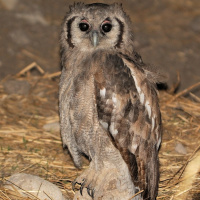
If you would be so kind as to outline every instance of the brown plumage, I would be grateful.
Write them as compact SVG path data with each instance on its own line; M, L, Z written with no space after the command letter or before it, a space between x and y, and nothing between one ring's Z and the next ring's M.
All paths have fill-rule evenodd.
M156 83L159 79L159 74L153 72L143 63L141 58L135 51L133 47L133 38L130 21L128 17L122 9L121 5L115 4L110 5L102 4L91 4L87 5L79 3L72 6L64 21L61 37L61 47L62 65L63 67L60 84L60 94L59 98L60 104L61 133L64 146L67 146L77 167L81 167L81 154L85 154L91 161L89 170L98 174L105 168L109 166L105 164L107 162L115 166L124 178L126 184L130 185L130 191L134 190L132 194L136 193L137 191L144 190L141 197L135 198L152 199L156 199L157 193L159 176L158 167L158 150L161 140L161 117L159 107L156 87ZM84 187L88 188L90 195L97 199L99 194L98 189L93 190L97 186L99 178L90 177L89 172L83 175L84 179L81 188L81 192ZM79 178L74 182L80 182ZM129 182L132 180L133 185Z

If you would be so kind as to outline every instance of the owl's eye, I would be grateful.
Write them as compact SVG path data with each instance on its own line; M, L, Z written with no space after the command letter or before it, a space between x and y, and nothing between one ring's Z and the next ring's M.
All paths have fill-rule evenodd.
M79 26L80 30L84 32L88 30L89 28L89 24L87 23L80 23Z
M112 25L110 23L106 23L102 25L102 30L105 32L110 32L112 28Z

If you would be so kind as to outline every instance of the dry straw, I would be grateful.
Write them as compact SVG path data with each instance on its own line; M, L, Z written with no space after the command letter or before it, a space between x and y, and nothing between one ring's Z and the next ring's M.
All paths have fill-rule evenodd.
M60 135L58 131L44 130L42 126L55 122L59 122L58 111L58 79L60 72L52 74L44 74L44 70L34 62L14 77L9 77L9 79L24 80L28 81L31 85L31 89L28 95L6 94L2 84L8 80L4 79L0 84L0 164L0 169L2 182L14 173L23 172L37 175L59 186L67 198L72 199L74 194L71 187L71 183L82 171L75 168L68 153L63 152ZM200 84L198 83L177 95L173 95L166 92L160 92L160 104L163 121L163 140L159 155L160 159L160 179L158 199L182 199L186 198L190 200L200 199L199 171L200 161L199 147L200 143L200 103L195 95L191 93L191 89ZM16 191L12 191L5 189L2 184L0 191L0 199L5 200L18 199L20 200L31 199L23 197ZM186 147L187 154L181 154L174 151L177 141ZM25 76L32 67L36 68L41 73L41 77L35 77L30 74ZM190 100L182 96L188 93L195 100ZM83 170L87 167L88 161L84 160Z

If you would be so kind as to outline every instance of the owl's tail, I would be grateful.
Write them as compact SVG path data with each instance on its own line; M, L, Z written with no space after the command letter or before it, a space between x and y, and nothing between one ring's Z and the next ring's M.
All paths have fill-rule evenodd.
M118 147L125 162L127 163L132 179L133 182L136 187L135 189L135 193L140 193L139 197L140 196L142 196L142 199L149 200L155 200L157 196L158 191L159 171L158 151L156 147L156 145L154 145L149 141L142 141L140 145L135 153L136 154L131 153L127 148Z
M158 151L155 144L153 144L149 141L145 141L144 144L141 144L138 149L136 156L137 167L133 166L133 171L131 171L132 177L137 181L134 181L136 186L137 184L139 189L140 190L144 190L142 193L143 199L148 200L155 200L157 196L158 191L159 173ZM137 178L136 176L137 173Z

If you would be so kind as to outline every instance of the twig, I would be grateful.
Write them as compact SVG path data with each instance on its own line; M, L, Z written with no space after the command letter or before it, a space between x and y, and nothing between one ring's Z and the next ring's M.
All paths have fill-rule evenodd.
M27 66L22 70L18 73L15 75L18 77L25 74L25 73L29 71L35 67L36 67L39 72L43 75L45 73L43 69L35 62L33 62Z
M200 98L192 93L189 93L189 94L193 99L199 103L200 103Z
M168 195L162 195L164 196L160 196L155 199L160 199L165 198L170 196Z
M174 100L181 96L186 94L193 89L199 86L200 86L200 82L197 83L193 85L188 88L187 88L184 90L175 95L172 99L171 99L166 103L168 104L172 103Z
M0 191L4 196L10 200L11 200L4 192L0 190Z
M170 95L171 94L175 93L175 92L178 88L180 84L180 74L178 70L177 73L177 82L174 84L172 86L169 90Z
M51 200L55 200L53 199L44 191L43 191L45 195L47 195Z
M49 79L57 77L61 75L61 74L60 70L59 72L56 72L51 74L47 74L43 77L44 79L49 78L51 78Z
M38 189L36 197L37 195L37 198L40 191L41 187L43 183L42 181Z
M182 191L176 195L174 196L177 197L189 191L195 187L196 187L198 186L194 186L190 187L190 188L183 191ZM199 184L198 183L198 185L199 185Z
M21 173L34 166L35 165L39 164L37 163L33 163L35 164L32 164L25 168L19 171L18 173Z
M145 191L143 190L140 191L134 195L130 198L127 200L130 200L138 195L143 192Z
M190 177L196 174L196 173L195 171L192 175L191 173L191 176L182 178L183 179L179 179L170 185L169 185L165 187L162 188L167 189L173 187L178 184L190 178L192 178Z

